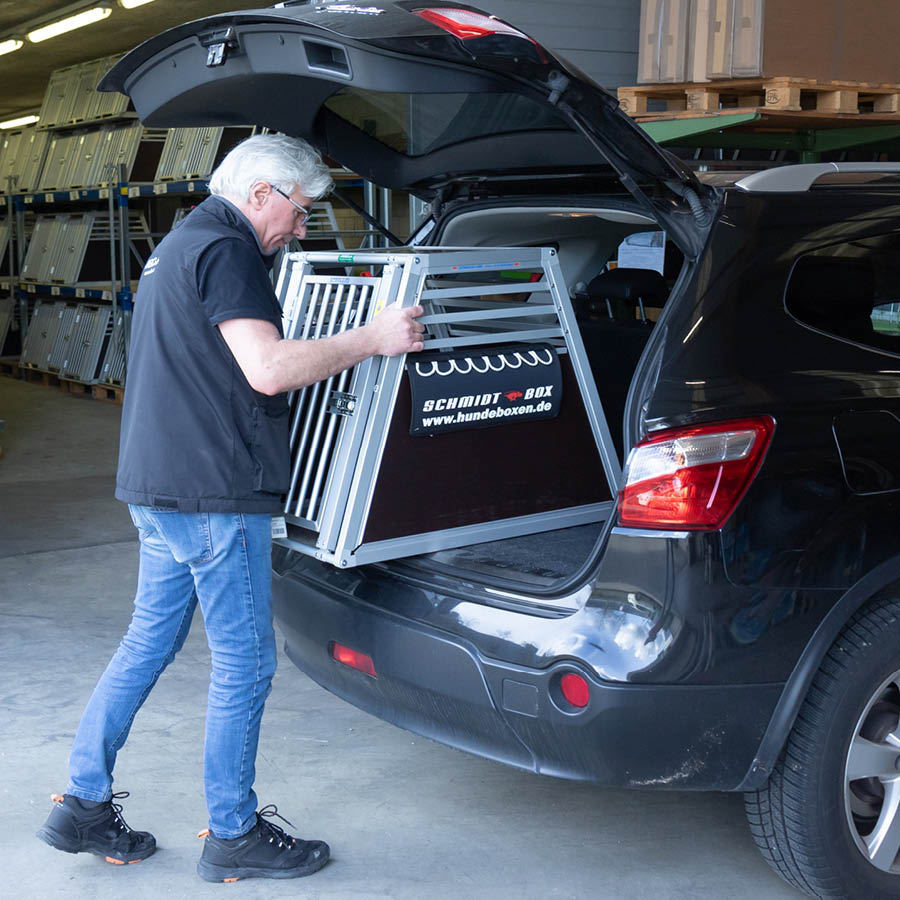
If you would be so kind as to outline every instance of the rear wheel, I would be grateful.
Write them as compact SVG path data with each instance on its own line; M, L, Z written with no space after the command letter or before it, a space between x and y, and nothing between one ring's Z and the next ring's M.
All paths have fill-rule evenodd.
M873 603L853 618L829 651L810 688L782 754L765 789L745 794L745 805L754 839L767 861L788 882L814 897L889 900L900 897L900 648L900 599L882 599Z

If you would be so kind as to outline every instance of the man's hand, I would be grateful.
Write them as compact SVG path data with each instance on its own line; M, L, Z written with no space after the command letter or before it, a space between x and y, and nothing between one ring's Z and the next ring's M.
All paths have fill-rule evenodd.
M374 355L395 356L411 352L418 352L424 349L424 326L415 320L424 313L424 308L420 306L401 308L400 301L396 301L378 314L366 328L371 330L371 336Z

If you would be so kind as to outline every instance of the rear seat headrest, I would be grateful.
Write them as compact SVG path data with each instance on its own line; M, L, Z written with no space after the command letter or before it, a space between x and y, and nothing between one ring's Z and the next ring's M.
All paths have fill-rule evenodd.
M662 275L654 270L630 268L616 268L596 276L588 285L588 294L591 299L616 299L636 302L640 298L646 306L662 306L668 294L668 288Z

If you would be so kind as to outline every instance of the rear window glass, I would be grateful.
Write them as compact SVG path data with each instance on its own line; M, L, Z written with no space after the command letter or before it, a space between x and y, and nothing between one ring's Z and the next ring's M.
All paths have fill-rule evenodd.
M830 246L803 256L797 260L788 284L785 303L789 312L802 322L832 334L880 349L900 353L900 233L890 234Z
M328 109L391 148L408 156L420 156L459 142L483 136L537 130L570 130L569 125L549 106L515 93L480 93L416 94L377 92L348 88L331 96L325 104Z

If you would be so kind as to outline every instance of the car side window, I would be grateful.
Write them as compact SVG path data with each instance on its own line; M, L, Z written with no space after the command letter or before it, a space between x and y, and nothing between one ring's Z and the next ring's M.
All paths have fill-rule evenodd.
M785 297L787 312L803 323L836 336L879 349L900 353L900 232L831 245L801 256L797 259L790 276Z

